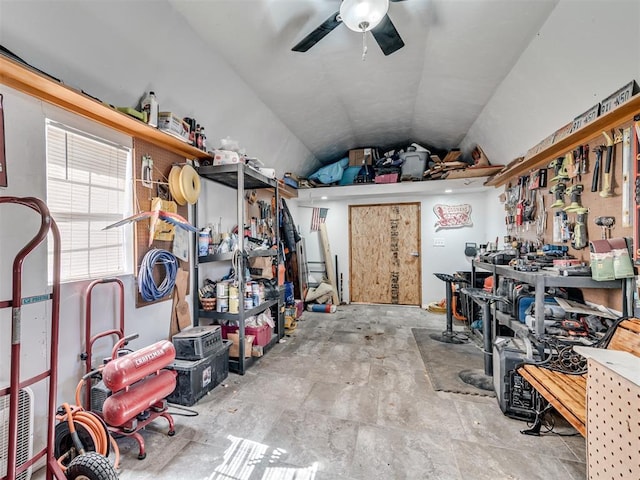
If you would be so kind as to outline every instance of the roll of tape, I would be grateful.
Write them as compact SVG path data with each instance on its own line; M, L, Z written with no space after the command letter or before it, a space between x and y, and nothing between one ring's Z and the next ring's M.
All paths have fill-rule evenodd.
M194 168L189 165L184 165L180 173L180 179L179 183L181 192L184 198L189 204L193 204L197 202L201 188L200 177Z
M180 183L181 167L173 165L171 169L169 176L169 186L171 194L175 201L180 205L185 205L187 202L182 192L180 187Z

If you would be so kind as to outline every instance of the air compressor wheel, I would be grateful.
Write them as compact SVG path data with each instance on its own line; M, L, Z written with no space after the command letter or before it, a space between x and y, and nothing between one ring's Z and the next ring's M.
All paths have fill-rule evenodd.
M69 465L66 471L66 476L68 480L118 480L118 476L115 470L107 458L95 452L89 452L75 457Z

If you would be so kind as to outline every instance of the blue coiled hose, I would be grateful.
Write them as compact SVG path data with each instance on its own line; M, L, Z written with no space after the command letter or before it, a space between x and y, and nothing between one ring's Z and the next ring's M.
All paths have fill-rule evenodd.
M161 249L152 249L147 252L143 258L138 276L138 285L141 296L145 301L149 302L157 300L169 295L174 287L178 268L178 263L177 259L171 252ZM153 278L153 272L154 266L158 263L164 264L165 270L165 278L159 286L156 285Z

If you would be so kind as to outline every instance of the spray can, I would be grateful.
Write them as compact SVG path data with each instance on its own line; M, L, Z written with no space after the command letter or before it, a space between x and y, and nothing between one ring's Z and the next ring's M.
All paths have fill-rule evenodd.
M149 125L157 128L158 124L158 118L159 106L154 91L150 91L144 98L141 103L142 110L147 112L147 122Z

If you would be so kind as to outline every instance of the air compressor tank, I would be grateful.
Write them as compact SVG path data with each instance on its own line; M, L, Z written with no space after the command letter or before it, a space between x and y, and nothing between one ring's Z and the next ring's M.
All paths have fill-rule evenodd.
M162 370L156 375L151 376L133 385L127 390L123 390L107 398L104 403L102 412L105 422L110 426L119 427L135 417L139 414L165 398L174 391L176 384L176 372L167 370Z
M166 340L162 340L153 344L136 351L110 361L104 368L102 374L102 378L104 383L111 391L116 392L171 364L175 358L175 349L172 343Z

